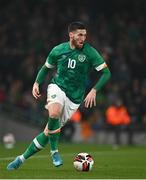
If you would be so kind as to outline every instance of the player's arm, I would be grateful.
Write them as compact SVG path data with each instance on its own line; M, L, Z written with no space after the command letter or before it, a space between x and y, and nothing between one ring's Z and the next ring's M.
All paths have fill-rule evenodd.
M50 70L51 69L47 67L46 64L46 62L41 68L38 73L35 81L33 85L32 92L33 96L37 99L41 96L39 88L39 85L42 84L45 79L45 78Z
M94 89L98 92L98 91L102 89L103 86L107 83L111 76L111 73L109 69L106 65L107 64L103 65L106 66L102 69L101 70L102 74L98 81L93 88Z
M93 88L91 90L86 97L84 101L85 101L85 107L89 108L87 107L90 107L90 109L93 105L96 106L96 93L102 89L102 88L107 82L110 78L111 77L111 73L109 69L107 68L109 67L106 67L101 70L102 74L100 78Z
M47 59L45 63L41 68L38 73L35 81L33 85L32 92L33 96L37 99L41 96L39 88L39 85L43 83L48 73L54 66L55 65L54 60L55 59L54 56L53 50L52 50Z
M85 103L85 107L90 107L90 109L93 105L96 106L96 93L106 84L109 79L110 79L111 75L110 71L101 55L93 48L91 48L91 54L90 54L92 65L97 71L101 71L102 73L102 75L101 75L99 80L98 81L95 85L87 95L84 101Z

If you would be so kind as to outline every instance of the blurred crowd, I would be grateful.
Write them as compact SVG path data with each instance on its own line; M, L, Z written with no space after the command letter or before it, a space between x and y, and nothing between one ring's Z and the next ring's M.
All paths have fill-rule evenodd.
M135 126L146 126L146 33L146 25L144 13L145 0L124 1L120 0L117 2L113 0L109 2L104 1L94 1L92 2L87 0L81 1L76 0L72 1L62 0L64 1L50 0L16 0L10 1L6 0L0 2L0 105L5 104L15 106L20 108L26 112L32 112L36 114L40 114L45 115L43 107L45 103L45 96L47 84L54 72L49 76L42 87L43 96L39 103L36 102L32 96L31 91L36 75L39 69L43 64L49 52L55 45L68 40L67 27L70 22L78 20L85 22L88 28L88 40L101 54L111 69L112 77L110 81L102 91L98 93L97 100L97 107L89 110L85 109L81 104L80 111L84 120L90 121L90 124L93 129L101 124L105 123L105 112L108 107L113 105L119 98L127 109L127 110L131 119L131 124ZM95 71L91 72L91 73L87 83L87 92L97 80L99 76Z

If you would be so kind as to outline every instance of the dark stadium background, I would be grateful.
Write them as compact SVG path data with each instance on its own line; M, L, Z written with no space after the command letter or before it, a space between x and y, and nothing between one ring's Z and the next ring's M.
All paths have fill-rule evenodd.
M72 1L64 0L1 0L0 3L0 142L6 133L13 133L17 141L30 141L44 126L47 121L47 113L44 109L46 88L49 80L53 74L49 75L41 89L43 96L39 103L35 101L31 94L31 89L37 73L39 69L44 62L49 52L55 45L68 40L67 31L67 27L70 22L78 20L86 23L88 28L88 40L104 57L111 70L112 76L110 81L99 94L97 100L97 107L89 110L85 109L82 104L80 110L82 117L80 122L70 122L63 130L62 141L69 142L76 142L81 141L106 144L115 144L112 127L107 125L105 115L106 108L119 99L123 101L125 107L127 108L131 118L131 122L129 126L119 126L122 134L122 141L119 143L141 144L145 144L146 128L146 32L146 19L145 15L146 5L146 0L112 0L108 1L104 0L100 1L96 0L89 1L89 0L80 1L76 0ZM87 83L87 93L98 78L95 71L92 71ZM83 127L87 129L84 136L82 132Z

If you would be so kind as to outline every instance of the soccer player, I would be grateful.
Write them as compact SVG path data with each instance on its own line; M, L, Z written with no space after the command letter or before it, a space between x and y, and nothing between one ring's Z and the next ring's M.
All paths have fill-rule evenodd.
M45 147L49 141L51 151L51 155L53 164L57 167L63 164L63 162L59 154L58 149L58 144L59 136L61 129L70 118L72 115L78 108L83 100L85 91L87 77L92 68L102 72L101 76L98 81L90 91L87 95L84 100L85 106L86 108L96 106L96 95L100 89L104 86L109 79L111 75L110 71L107 66L103 59L100 55L89 43L85 42L87 34L87 30L85 26L82 22L72 22L68 27L69 38L69 42L65 42L54 47L49 54L47 58L45 63L39 71L33 86L32 93L35 98L39 99L41 95L39 88L43 82L46 76L52 68L56 67L57 71L56 75L53 78L48 86L47 91L47 103L45 107L48 111L48 122L43 132L41 132L38 136L34 138L32 142L29 146L24 153L19 156L7 166L7 170L13 170L18 168L31 156Z

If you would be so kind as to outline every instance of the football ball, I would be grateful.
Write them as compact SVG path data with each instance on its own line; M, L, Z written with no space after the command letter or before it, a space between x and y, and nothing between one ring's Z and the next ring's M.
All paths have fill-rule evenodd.
M74 159L74 160L73 164L76 170L81 171L90 171L92 169L94 162L94 161L91 155L87 153L83 152L81 153L79 153Z

